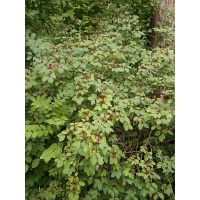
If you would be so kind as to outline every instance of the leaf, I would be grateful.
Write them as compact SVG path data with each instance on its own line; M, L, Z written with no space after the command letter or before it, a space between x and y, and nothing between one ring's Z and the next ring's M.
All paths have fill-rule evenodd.
M152 186L156 189L159 187L154 183L152 183Z
M129 129L129 125L126 123L124 123L124 127L125 131L128 131Z
M81 145L80 141L76 141L76 143L75 141L73 145L77 150L80 149L80 145Z
M105 146L105 143L103 142L102 141L99 145L100 149L103 150Z
M27 156L25 160L27 161L25 162L31 163L32 159L32 157L28 156Z
M75 193L74 198L73 200L79 200L79 196L80 195L76 194Z
M151 187L150 186L149 191L153 194L155 190L153 189L155 188Z
M169 130L168 129L168 134L173 136L173 132Z
M113 129L109 127L105 127L107 128L105 129L107 134L109 134L112 130L113 132Z
M90 170L87 166L86 168L85 166L84 171L87 175L88 176L90 176Z
M64 71L64 69L59 67L58 70L58 71L61 75Z
M59 134L57 135L59 139L59 142L63 141L65 138L65 134L64 136L62 132L61 134Z
M26 163L25 168L25 173L28 171L29 167Z
M149 128L149 124L145 123L143 125L145 128Z
M36 168L39 164L40 160L41 159L37 158L33 160L35 161L32 162L32 168Z
M162 143L163 142L165 138L165 134L161 134L159 137L159 139Z
M63 161L61 159L57 164L57 168L59 168L63 166Z
M142 130L143 126L143 124L139 124L138 126L139 130Z
M42 81L45 82L47 81L49 77L47 76L43 76Z
M79 97L76 101L78 105L82 105L81 104L84 100L84 98L83 97Z
M121 176L121 171L117 171L116 174L117 179L119 179Z
M48 80L49 83L53 83L53 78L51 77L49 77Z
M170 195L170 194L174 193L173 192L170 184L167 186L166 193L169 197Z
M25 59L30 60L32 59L32 56L28 55L30 56L26 56L28 57Z
M110 163L111 165L115 162L114 161L113 157L110 157Z
M55 156L59 154L60 150L60 147L55 143L53 144L49 147L49 148L44 151L40 157L40 159L42 159L46 161L47 163L51 158L55 158Z
M164 199L164 195L163 194L159 192L158 195L161 199Z
M85 186L85 183L82 181L81 181L78 183L82 186Z
M126 168L123 172L123 173L125 176L129 176L130 172L129 173L130 169L131 168Z
M81 64L79 63L81 62L77 61L72 65L76 68Z
M101 157L99 158L98 159L98 163L99 165L103 165L104 163L103 158Z
M74 193L72 192L71 191L68 195L69 200L74 200Z
M26 131L26 136L25 134L27 140L28 139L32 136L32 133L30 131Z
M126 179L127 183L128 182L131 186L134 181L131 179Z
M156 194L153 196L154 200L157 200L158 198L158 194Z
M38 136L38 132L34 131L32 134L32 138L36 138Z
M116 176L116 172L112 172L111 177L112 178L114 178Z
M156 122L158 125L162 123L163 122L159 119L157 119Z
M102 184L102 180L101 182L98 178L95 182L95 186L96 184L98 188L98 190L102 190L103 182Z
M172 115L170 114L168 115L167 116L167 122L170 122L172 118Z
M96 155L92 155L91 159L90 157L90 161L93 167L94 166L97 164L97 160Z
M51 75L51 77L55 79L56 77L55 72L54 71Z
M63 174L68 174L66 175L71 176L72 172L72 170L68 167L67 167L63 170Z

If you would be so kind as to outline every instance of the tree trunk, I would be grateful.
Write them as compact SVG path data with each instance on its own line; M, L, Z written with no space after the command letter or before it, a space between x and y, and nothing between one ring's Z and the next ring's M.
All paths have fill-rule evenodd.
M171 28L174 28L174 16L175 0L155 0L156 5L153 12L154 12L152 22L153 33L152 34L152 48L161 47L168 45L169 46L174 46L174 41L170 39L169 38L169 32L174 30L169 29ZM160 30L163 29L163 32Z

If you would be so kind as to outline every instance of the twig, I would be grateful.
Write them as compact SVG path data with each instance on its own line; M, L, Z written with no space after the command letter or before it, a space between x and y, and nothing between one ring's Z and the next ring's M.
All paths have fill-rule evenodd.
M152 132L152 130L151 130L147 139L145 146L147 146L147 144L149 140L150 136Z

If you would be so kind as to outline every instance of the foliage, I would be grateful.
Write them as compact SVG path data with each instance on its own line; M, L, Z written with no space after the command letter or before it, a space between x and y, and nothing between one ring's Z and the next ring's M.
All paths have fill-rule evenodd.
M146 29L141 22L141 16L134 14L134 9L130 9L130 4L121 3L109 4L103 8L96 29L90 21L92 28L85 32L87 25L82 30L77 28L76 22L67 27L68 32L58 31L53 39L40 31L36 35L31 28L26 31L26 199L49 199L90 200L94 199L111 200L174 199L174 78L174 49L168 46L152 49L147 46ZM60 1L49 1L47 6L58 10L58 16ZM44 7L43 1L34 1L34 3L41 3ZM80 17L86 17L85 10ZM86 4L90 1L79 1ZM56 20L51 23L59 24ZM41 11L35 15L39 15Z

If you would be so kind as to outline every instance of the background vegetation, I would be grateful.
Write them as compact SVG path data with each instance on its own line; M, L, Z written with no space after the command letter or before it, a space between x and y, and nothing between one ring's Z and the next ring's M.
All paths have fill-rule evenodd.
M44 0L26 0L26 7L26 138L26 199L32 200L36 199L103 200L119 200L174 199L174 66L174 38L173 11L152 0L143 0L125 1L120 0L106 1L75 0L71 1L57 0L48 1ZM161 13L165 13L168 20L155 20L155 9Z

